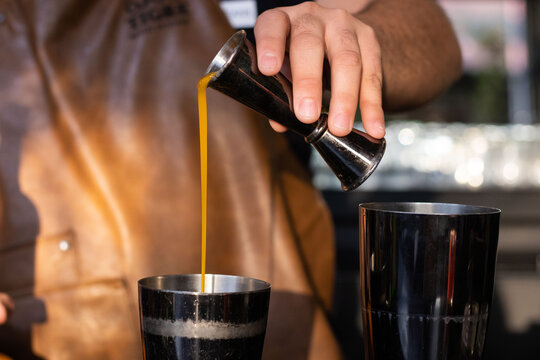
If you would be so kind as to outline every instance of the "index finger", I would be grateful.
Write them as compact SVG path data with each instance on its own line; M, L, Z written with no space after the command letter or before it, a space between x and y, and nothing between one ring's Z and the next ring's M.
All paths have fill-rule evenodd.
M257 58L258 67L262 74L269 76L277 74L280 70L283 63L287 39L290 29L290 20L287 14L278 8L265 11L258 17L254 28L254 32L256 40Z

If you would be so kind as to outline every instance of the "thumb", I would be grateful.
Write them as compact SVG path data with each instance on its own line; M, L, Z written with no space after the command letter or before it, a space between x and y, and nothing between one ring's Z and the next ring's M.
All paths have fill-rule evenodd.
M4 305L0 301L0 325L4 324L7 320L7 311Z
M6 322L8 318L9 312L13 311L14 307L14 303L8 295L4 293L0 293L0 325L4 324Z

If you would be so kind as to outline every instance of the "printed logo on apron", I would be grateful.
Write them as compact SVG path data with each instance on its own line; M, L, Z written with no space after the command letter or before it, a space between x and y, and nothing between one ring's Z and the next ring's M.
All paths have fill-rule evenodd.
M127 16L127 23L130 29L130 37L133 38L151 31L171 26L183 24L187 23L189 19L189 10L187 4L182 0L128 0L123 10Z

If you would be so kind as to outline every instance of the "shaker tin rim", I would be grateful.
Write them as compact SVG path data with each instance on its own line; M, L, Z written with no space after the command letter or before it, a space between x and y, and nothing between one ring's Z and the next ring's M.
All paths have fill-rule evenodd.
M433 216L462 216L485 215L491 215L500 214L501 210L497 208L485 206L472 205L452 203L422 202L369 202L365 203L359 203L359 209L363 210L388 213Z
M200 281L201 273L195 274L169 274L149 276L138 280L138 287L153 291L158 291L168 293L193 295L202 296L230 295L241 294L250 294L269 291L271 290L271 284L263 280L243 276L219 274L211 274L207 273L205 277L211 276L209 277L243 279L253 282L258 285L257 288L250 290L226 291L214 292L206 292L187 290L170 289L162 288L147 283L153 281L159 278L164 279L198 277Z

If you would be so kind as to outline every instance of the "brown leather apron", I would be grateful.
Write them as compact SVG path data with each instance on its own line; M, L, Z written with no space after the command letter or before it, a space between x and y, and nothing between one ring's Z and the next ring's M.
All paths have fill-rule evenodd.
M214 0L93 0L0 0L0 78L0 290L13 296L17 308L7 325L0 326L0 352L15 358L82 359L135 359L141 357L137 309L137 279L153 274L200 273L200 177L196 83L219 48L233 32ZM233 274L265 279L273 284L270 316L265 347L265 359L334 359L340 356L323 309L330 306L334 255L330 218L323 201L279 134L273 133L264 119L220 93L209 90L209 192L207 272Z

